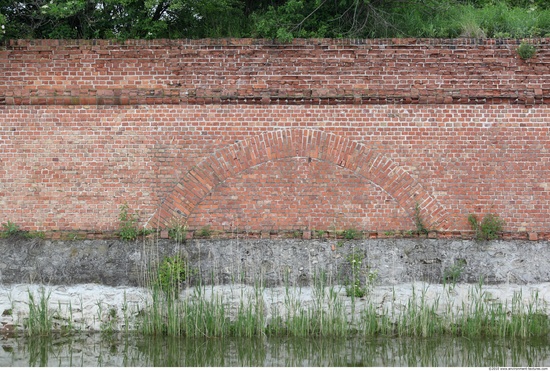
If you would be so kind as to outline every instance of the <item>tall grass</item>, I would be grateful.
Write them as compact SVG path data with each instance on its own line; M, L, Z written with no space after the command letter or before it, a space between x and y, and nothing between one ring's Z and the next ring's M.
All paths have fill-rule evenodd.
M267 317L262 292L267 289L258 285L253 288L252 293L241 291L241 297L236 307L231 309L231 302L210 288L196 287L193 294L177 302L169 302L159 293L152 293L152 302L148 305L140 322L139 331L146 334L164 334L174 336L199 337L222 337L233 336L249 338L263 335L278 336L309 337L313 336L344 337L352 335L372 336L381 335L427 338L438 335L464 336L470 338L490 337L501 338L526 338L550 335L550 323L544 302L535 294L525 302L521 293L515 293L511 303L491 302L481 284L469 290L469 300L456 312L440 305L441 297L428 298L426 287L419 292L415 288L405 304L393 303L391 311L379 308L368 298L359 305L345 296L341 287L319 285L313 292L313 300L307 304L299 299L303 289L286 286L281 306L271 305L276 309ZM398 311L393 308L404 306Z
M304 305L300 298L302 292L302 288L294 288L289 285L288 280L285 282L284 293L284 313L278 313L274 314L271 320L269 331L271 335L304 337L309 336L346 336L350 330L347 319L346 307L340 297L340 291L330 284L330 280L324 271L314 275L312 288L310 288L312 297L311 305Z
M287 277L283 288L267 288L260 277L252 287L233 283L230 290L220 291L214 286L214 278L210 286L202 285L200 278L192 288L189 276L184 286L177 285L177 290L167 290L157 283L157 275L152 268L143 274L149 294L136 319L129 316L126 300L122 306L122 315L118 316L116 308L111 307L105 313L100 301L98 305L98 319L104 322L99 328L105 332L129 331L132 327L139 333L149 335L167 335L175 337L205 338L279 336L310 337L314 336L333 337L387 335L391 336L427 338L438 335L461 336L471 338L491 337L500 338L526 338L546 336L550 334L550 320L547 314L547 305L537 292L525 298L522 291L515 292L510 302L493 300L481 281L477 285L470 287L466 300L457 306L451 299L451 293L457 285L444 286L443 295L430 293L427 286L419 290L413 285L411 293L405 302L401 302L394 289L392 296L381 301L375 295L375 290L367 290L365 298L347 297L345 287L337 285L323 272L315 273L311 287L297 287L291 284ZM50 293L43 288L38 295L28 290L28 317L24 322L25 334L29 336L46 335L59 330L59 319L49 303ZM74 332L72 306L69 302L67 309L69 313L65 328ZM271 297L274 302L268 303L266 297ZM58 313L62 312L58 302Z
M526 303L524 303L522 291L514 292L510 307L507 302L503 303L498 302L492 303L486 292L483 291L481 281L480 284L470 290L470 305L463 304L462 316L459 317L457 323L457 334L469 337L480 337L484 336L504 338L518 338L541 337L549 334L550 326L549 316L545 314L545 304L539 300L538 292L531 296Z
M182 300L176 301L167 299L165 293L155 287L152 288L151 301L147 303L138 324L138 331L145 334L196 337L225 337L229 336L250 337L261 335L265 327L265 317L263 313L263 305L258 296L254 297L247 297L243 296L238 306L233 320L229 320L226 310L228 305L221 296L201 285L194 287L192 295ZM257 295L262 294L256 290Z
M378 35L382 36L401 36L439 38L454 38L458 37L479 38L489 37L494 38L511 38L548 37L550 33L550 9L534 9L527 7L514 7L506 4L503 0L487 3L480 7L467 3L450 5L442 3L434 8L432 12L427 12L423 7L405 7L396 13L396 35Z
M26 334L30 337L45 335L50 335L54 328L53 313L49 306L49 299L51 294L49 291L47 294L45 289L41 288L38 299L29 289L28 294L29 299L28 303L29 315L24 325Z

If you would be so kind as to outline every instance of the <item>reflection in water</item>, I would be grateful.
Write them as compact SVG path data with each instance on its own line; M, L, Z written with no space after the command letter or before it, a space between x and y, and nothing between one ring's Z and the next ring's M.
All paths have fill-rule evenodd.
M209 339L112 335L83 334L69 337L58 336L26 338L4 338L0 352L0 366L184 366L292 366L296 367L307 366L402 366L429 367L446 366L463 367L480 366L538 367L550 364L550 339L510 340L486 339L474 340L446 337L428 339L375 337L367 338L290 338L268 337L248 339L238 338Z

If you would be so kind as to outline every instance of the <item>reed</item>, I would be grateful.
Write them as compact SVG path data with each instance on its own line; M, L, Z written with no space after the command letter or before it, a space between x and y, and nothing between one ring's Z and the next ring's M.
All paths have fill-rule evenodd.
M473 338L489 337L504 338L524 338L544 336L550 334L550 321L545 312L545 306L536 293L526 304L521 293L516 293L511 303L491 303L481 285L471 289L468 302L463 304L459 311L455 313L451 309L441 310L439 295L429 300L426 286L419 292L413 287L412 295L399 312L377 308L368 297L359 308L356 300L345 302L345 294L335 286L326 286L319 282L314 284L312 301L306 305L300 300L301 289L286 285L282 308L274 310L268 318L262 293L266 288L256 284L251 293L242 292L236 308L230 308L231 303L221 295L215 293L214 288L195 287L192 295L178 301L167 300L161 293L153 288L152 301L147 306L138 329L145 334L164 334L174 336L199 337L223 337L232 336L248 338L265 335L278 336L308 337L312 336L343 337L358 334L366 336L381 335L426 338L438 335L449 335Z
M54 315L52 310L50 310L49 304L50 292L46 292L45 288L40 288L38 298L28 289L28 295L29 299L28 304L29 314L24 324L25 332L29 337L46 335L50 335L54 328L54 321L53 319Z
M429 337L437 334L444 333L444 327L442 324L442 318L437 314L439 307L439 298L436 298L432 304L429 304L426 295L428 288L424 287L419 297L413 285L412 294L407 303L406 309L402 314L397 322L397 333L401 336Z
M511 303L492 302L480 285L472 289L470 293L470 305L463 304L462 315L457 322L457 334L462 336L471 337L526 338L547 336L550 332L550 320L546 312L546 303L540 300L538 292L535 292L525 303L522 291L514 292Z
M307 337L345 337L353 335L372 336L376 335L425 338L441 335L447 335L471 338L530 338L548 336L550 331L547 303L535 292L526 298L521 290L514 293L510 302L494 300L481 281L467 291L467 299L455 306L452 295L456 286L443 287L443 294L435 294L425 286L420 290L413 286L411 294L405 302L399 302L394 288L393 295L383 300L384 306L375 298L372 289L365 298L347 297L345 286L338 286L323 272L315 273L311 287L295 287L287 278L283 288L267 288L260 276L253 287L233 284L230 290L218 291L214 284L205 287L200 280L191 288L188 276L185 290L179 290L180 283L167 290L157 283L155 273L148 270L148 296L136 319L129 312L128 304L124 298L121 315L113 305L105 307L101 301L97 301L97 318L100 330L105 333L136 331L146 335L166 335L174 337L205 338L280 336ZM83 329L75 325L72 304L49 304L51 293L42 287L39 292L28 290L28 316L23 321L26 336L30 337L58 332L75 332ZM273 303L266 303L268 290L277 290L277 298L272 293ZM81 299L80 311L83 311Z

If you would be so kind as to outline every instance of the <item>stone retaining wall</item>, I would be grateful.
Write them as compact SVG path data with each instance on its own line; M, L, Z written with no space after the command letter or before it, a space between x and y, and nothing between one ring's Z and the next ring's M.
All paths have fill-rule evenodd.
M150 240L132 243L115 240L58 241L44 240L19 240L1 239L0 244L0 284L33 283L37 284L70 285L92 283L113 286L141 286L148 272L166 256L180 255L186 257L190 265L199 273L192 280L197 283L199 276L204 284L256 283L260 281L267 286L294 285L309 286L315 276L323 272L336 284L342 284L349 276L351 254L362 258L362 271L377 271L377 284L388 285L415 282L441 283L451 270L458 271L457 282L476 283L482 278L486 284L510 283L519 285L550 282L550 247L548 241L492 241L416 239L352 240L192 240L180 245L168 240Z

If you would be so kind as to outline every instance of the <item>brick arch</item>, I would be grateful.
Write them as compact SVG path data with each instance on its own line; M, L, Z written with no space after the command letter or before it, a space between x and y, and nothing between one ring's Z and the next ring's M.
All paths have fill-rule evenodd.
M431 195L408 173L387 157L371 150L365 145L334 134L312 129L286 129L267 132L239 141L220 150L204 159L185 174L148 222L149 227L162 229L168 226L172 218L189 217L195 208L217 185L249 168L266 162L289 158L310 158L335 164L350 171L380 187L392 197L400 207L409 212L412 218L414 208L418 202L422 217L428 227L438 230L448 229L447 213Z

